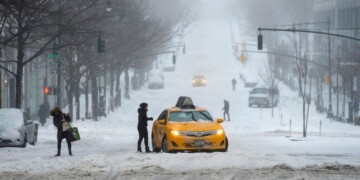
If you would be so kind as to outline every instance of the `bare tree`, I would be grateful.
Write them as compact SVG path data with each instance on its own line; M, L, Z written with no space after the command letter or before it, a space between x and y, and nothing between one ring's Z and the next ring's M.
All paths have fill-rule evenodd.
M58 35L71 31L75 24L81 24L83 19L78 18L82 13L87 11L92 6L96 5L97 0L64 0L60 1L44 0L6 0L0 2L0 16L3 24L2 28L8 32L9 36L6 36L2 41L3 46L13 47L17 49L17 58L0 62L0 68L13 75L16 80L16 87L15 108L21 108L22 104L22 89L23 69L25 65L34 60L47 51L53 49L52 43L60 36ZM4 63L11 63L16 64L16 70L12 70L6 67ZM72 11L76 6L77 12ZM24 51L28 52L26 56ZM59 20L60 16L62 20Z
M273 56L269 56L269 60L265 65L263 70L259 72L259 75L265 85L270 91L269 93L270 93L271 98L272 118L274 115L274 103L275 89L276 89L279 82L276 75L276 70L273 58L274 58Z

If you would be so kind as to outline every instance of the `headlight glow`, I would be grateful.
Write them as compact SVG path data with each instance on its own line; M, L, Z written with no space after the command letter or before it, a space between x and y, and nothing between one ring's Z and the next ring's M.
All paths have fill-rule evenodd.
M218 129L220 130L216 130L216 134L218 135L222 135L224 132L224 130L222 129Z
M179 136L180 135L180 131L176 130L173 130L172 129L171 134L175 136Z

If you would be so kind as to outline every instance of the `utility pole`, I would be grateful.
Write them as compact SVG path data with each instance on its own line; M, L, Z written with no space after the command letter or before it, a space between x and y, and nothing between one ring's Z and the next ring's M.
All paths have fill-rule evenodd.
M332 81L331 74L332 76L331 69L332 71L331 66L331 46L330 29L330 18L328 15L327 19L328 17L328 34L329 32L328 37L328 65L329 87L329 102L328 113L328 117L332 118L331 117L333 116L332 109Z
M61 83L61 58L59 50L60 44L60 38L61 16L61 0L58 0L59 7L58 25L58 36L56 40L57 42L57 46L58 52L56 52L60 55L58 55L57 68L57 106L60 107L62 106L61 99L62 92Z

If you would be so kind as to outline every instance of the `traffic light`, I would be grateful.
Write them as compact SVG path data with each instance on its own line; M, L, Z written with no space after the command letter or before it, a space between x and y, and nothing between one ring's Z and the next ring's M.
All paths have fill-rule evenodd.
M97 43L97 52L100 53L104 53L105 51L105 40L102 40L100 36L99 37Z
M176 56L177 55L173 54L173 63L175 66L176 62Z
M325 85L329 85L330 80L328 75L326 73L323 77L323 82Z
M57 87L47 86L43 88L43 91L45 95L57 95Z
M260 33L258 36L258 40L257 38L258 42L258 50L263 50L263 37Z
M49 95L50 90L49 87L44 87L43 90L45 95Z
M246 60L246 58L244 54L242 53L240 57L240 60L242 64L244 64Z

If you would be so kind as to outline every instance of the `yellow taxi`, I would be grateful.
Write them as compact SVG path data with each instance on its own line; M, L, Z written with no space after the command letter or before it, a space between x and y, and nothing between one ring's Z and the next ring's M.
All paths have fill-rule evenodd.
M159 152L162 150L164 152L191 151L221 151L226 152L229 145L224 129L220 124L224 120L220 118L214 120L206 109L194 106L190 97L180 97L176 106L164 110L153 124L151 138L152 136L152 146L154 152Z

